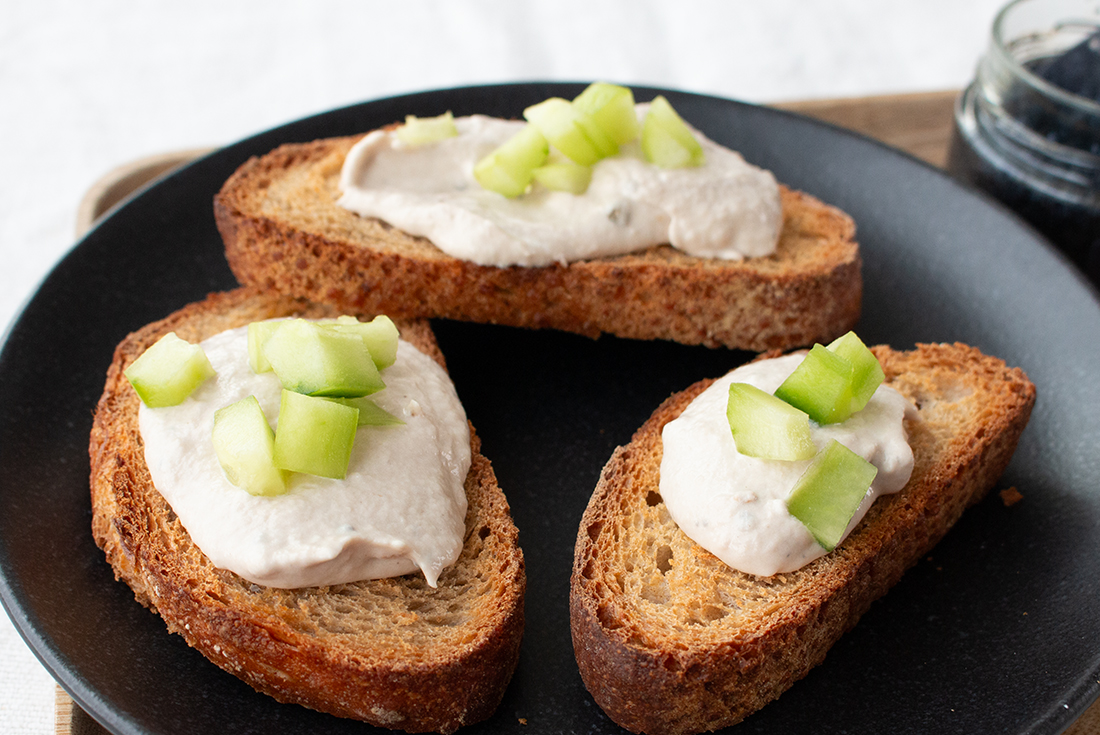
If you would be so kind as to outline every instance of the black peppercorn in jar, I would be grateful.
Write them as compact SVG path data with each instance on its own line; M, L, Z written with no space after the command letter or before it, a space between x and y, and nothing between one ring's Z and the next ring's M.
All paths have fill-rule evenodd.
M957 177L975 184L1006 204L1063 250L1094 282L1100 285L1100 0L1016 0L1001 10L993 23L991 45L979 64L975 80L956 102L955 129L948 157L948 169Z

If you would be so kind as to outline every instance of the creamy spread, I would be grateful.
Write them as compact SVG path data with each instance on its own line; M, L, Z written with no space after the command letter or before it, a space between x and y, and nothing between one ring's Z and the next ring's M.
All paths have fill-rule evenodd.
M744 572L764 576L795 570L826 553L802 522L788 512L785 500L811 461L769 461L738 454L726 415L729 384L742 381L772 394L803 360L804 353L745 364L715 382L662 430L663 456L660 471L660 492L670 514L686 535L730 566ZM899 491L907 484L914 462L902 419L918 417L914 408L900 393L882 384L865 407L843 423L819 426L811 421L812 437L819 450L834 439L875 465L879 472L844 533L846 538L878 496Z
M426 237L446 254L484 266L540 266L632 252L666 243L693 256L732 260L767 255L775 251L782 218L778 186L772 174L749 164L738 154L693 131L704 150L704 166L665 170L645 161L637 140L622 146L618 155L596 162L588 189L582 196L535 187L513 200L483 188L473 177L473 165L522 128L526 123L473 115L454 120L460 135L422 146L407 146L390 130L373 131L360 140L347 155L341 175L339 205L362 216L378 218L410 234ZM648 106L637 105L640 116Z
M396 362L382 373L387 387L372 396L378 405L406 422L402 426L359 427L346 479L336 480L302 474L291 475L287 494L271 497L254 496L228 483L210 440L215 410L254 394L272 426L276 424L282 386L273 373L254 374L247 364L247 327L219 334L200 343L217 373L179 405L166 408L141 407L139 417L146 458L153 481L198 546L216 566L233 571L253 583L282 589L326 585L407 574L420 569L433 587L443 569L457 560L463 543L466 502L464 483L471 461L469 429L463 408L446 371L408 342L400 341Z

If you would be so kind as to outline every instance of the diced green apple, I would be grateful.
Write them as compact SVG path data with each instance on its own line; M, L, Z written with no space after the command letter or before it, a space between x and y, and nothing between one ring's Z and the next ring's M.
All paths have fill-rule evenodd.
M851 415L853 402L852 383L852 367L849 361L817 343L810 351L802 362L775 392L775 396L808 414L818 424L840 423Z
M805 413L760 389L746 383L732 383L729 388L729 396L727 404L727 417L738 452L748 456L764 459L790 461L808 459L816 454L816 447L812 440L809 418Z
M799 479L787 501L788 511L805 524L819 544L828 551L832 551L840 541L848 525L878 472L876 467L833 439L818 455Z
M275 436L255 396L249 396L240 401L215 411L212 441L216 454L229 482L253 495L272 496L286 493L286 472L276 467L274 463Z
M592 165L602 158L618 153L618 146L595 122L590 116L577 109L568 101L561 98L551 98L524 110L524 117L540 131L549 143L566 156L580 165Z
M880 384L884 381L885 376L881 366L877 359L854 332L849 332L828 345L828 350L848 360L852 367L852 413L862 410L867 404Z
M125 369L124 374L147 407L164 407L177 405L185 399L200 385L216 373L200 346L191 344L180 338L172 331L162 337Z
M360 397L358 398L332 398L328 399L359 410L358 426L379 426L402 425L406 423L379 406L369 397Z
M706 160L701 146L694 136L691 130L663 96L658 96L651 103L643 124L641 142L643 152L647 160L662 168L678 168L702 165Z
M358 424L358 409L331 400L304 395L283 389L277 430L275 434L273 459L276 467L284 470L306 473L334 479L343 479L346 475Z
M397 128L395 133L398 139L410 146L418 146L437 142L444 139L457 136L458 132L454 123L453 114L449 111L444 114L436 117L422 118L407 114L405 124Z
M354 334L362 339L379 371L395 363L398 346L399 331L391 319L384 315L380 315L368 322L361 322L352 316L342 316L333 322L326 323L327 327L339 333Z
M601 82L597 82L592 84L573 100L574 108L591 117L594 121L615 144L621 145L638 137L640 133L640 128L635 110L633 93L629 88Z
M473 175L482 187L508 197L514 197L524 193L532 180L534 170L545 162L549 152L549 144L541 132L534 125L527 125L515 135L477 163L473 170Z
M339 397L356 397L376 392L384 387L384 382L362 338L356 334L339 332L320 324L301 319L284 320L266 342L263 351L285 389L308 395Z
M549 190L566 192L576 195L583 194L587 189L592 179L592 170L590 166L583 166L570 161L560 161L546 164L534 170L534 178L538 183Z

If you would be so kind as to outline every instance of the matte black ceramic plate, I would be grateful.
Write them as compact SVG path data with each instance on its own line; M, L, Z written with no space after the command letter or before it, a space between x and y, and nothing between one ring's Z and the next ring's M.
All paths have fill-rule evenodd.
M1024 500L1007 508L995 492L979 505L836 645L822 666L736 729L738 733L1059 733L1097 696L1100 673L1100 394L1095 377L1100 348L1100 309L1095 294L1050 248L1005 213L925 165L875 143L793 115L707 97L667 93L677 109L705 133L775 172L780 180L839 206L855 216L865 259L865 304L859 331L867 341L907 348L919 341L965 341L1026 370L1038 387L1038 405L1001 487L1016 486ZM273 701L210 664L135 602L129 589L116 581L89 533L87 440L93 411L114 346L126 333L208 293L233 286L214 225L210 198L239 163L280 143L366 131L409 114L476 113L517 116L525 106L551 95L572 97L579 85L530 84L433 92L373 102L303 120L224 149L145 191L93 231L57 266L9 332L0 359L0 591L5 606L34 651L82 707L118 733L365 733L372 728ZM511 502L528 564L527 626L519 668L495 718L466 732L587 733L617 732L584 690L573 660L567 617L568 578L577 523L604 462L667 395L748 359L744 353L438 321L437 331L462 399Z

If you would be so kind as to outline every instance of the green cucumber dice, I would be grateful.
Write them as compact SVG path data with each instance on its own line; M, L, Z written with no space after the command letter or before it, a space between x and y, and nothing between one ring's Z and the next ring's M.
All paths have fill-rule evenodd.
M546 164L534 170L534 179L545 188L556 191L563 191L576 195L583 194L587 189L591 181L592 173L591 167L567 161Z
M602 158L616 154L619 147L599 127L591 117L575 108L570 102L561 98L551 98L524 110L524 117L540 131L549 143L566 156L580 165L592 165Z
M616 155L619 149L618 145L607 131L591 116L573 106L573 112L576 125L581 129L597 153L600 159Z
M727 404L727 416L737 449L742 454L763 459L789 461L807 459L815 455L816 447L812 440L809 416L772 395L751 385L743 383L732 383L729 388L729 396Z
M615 144L621 145L638 137L640 133L640 128L635 110L633 94L629 88L601 82L597 82L592 84L573 100L573 104L576 109L590 117Z
M285 389L308 395L339 397L356 397L376 392L384 387L380 374L362 338L356 334L339 332L324 325L300 319L284 320L266 342L263 351Z
M358 424L358 409L323 398L312 397L283 389L277 430L275 434L273 458L275 466L283 470L305 473L335 479L343 479L346 475Z
M272 367L263 350L265 344L282 322L278 320L268 320L270 321L254 322L249 324L247 333L248 355L249 365L253 372L258 374L271 371Z
M355 334L362 339L370 354L377 368L381 370L392 365L395 361L398 347L399 331L391 319L383 315L379 315L369 322L361 322L352 316L342 316L333 322L326 323L326 327L340 333Z
M406 423L379 406L369 397L361 397L357 398L332 398L328 399L359 410L358 426L379 426L402 425Z
M852 381L852 365L848 360L817 343L810 351L802 362L775 392L775 396L808 414L818 424L840 423L851 415L853 402Z
M125 369L124 374L147 407L162 407L178 405L200 385L216 373L200 346L191 344L180 338L172 331L161 338Z
M473 170L473 175L482 187L508 197L515 197L524 193L532 180L534 170L545 162L549 152L549 146L547 140L537 128L531 125L527 125L515 135L477 163Z
M788 511L805 524L819 544L828 551L832 551L840 541L847 527L867 492L878 471L876 467L833 439L818 455L799 479L787 501Z
M397 138L406 144L412 146L424 145L459 135L452 114L449 110L445 114L435 117L421 118L411 115L406 116L406 121L404 125L397 128L396 133Z
M229 482L253 495L272 496L285 493L287 489L286 479L287 473L274 465L275 436L255 396L250 396L215 412L212 440L216 454Z
M862 410L867 404L880 384L884 381L885 376L881 366L877 359L854 332L849 332L828 345L828 350L848 360L852 366L852 413Z
M651 103L643 124L641 143L643 152L647 160L662 168L677 168L703 165L705 161L704 151L690 129L663 96L658 96Z

